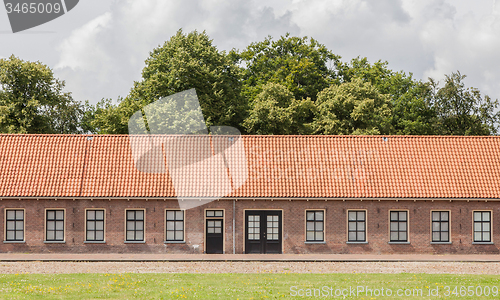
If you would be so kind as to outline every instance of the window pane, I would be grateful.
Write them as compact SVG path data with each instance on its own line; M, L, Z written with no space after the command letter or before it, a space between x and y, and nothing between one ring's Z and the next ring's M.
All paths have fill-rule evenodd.
M64 222L62 221L57 221L56 224L56 230L63 230L64 228Z
M16 231L16 240L23 240L23 231Z
M183 211L177 211L175 212L176 216L176 220L181 220L185 219L183 217Z
M399 212L399 220L402 221L406 221L406 212Z
M481 223L475 223L474 226L474 231L481 231Z
M356 229L356 222L349 222L348 227L350 231L355 231Z
M448 232L443 232L441 235L442 242L443 241L449 241Z
M483 212L482 215L482 221L489 221L490 219L490 212Z
M206 223L208 223L208 227L214 227L214 221L210 221L210 220Z
M95 212L95 216L97 220L104 220L104 212L103 210L99 210Z
M175 234L176 240L183 240L183 231L175 231Z
M64 212L62 210L58 210L57 212L56 210L56 217L58 220L62 220L64 215Z
M136 240L141 241L143 240L143 231L136 231Z
M357 213L357 217L359 221L364 221L365 219L365 212L363 211L361 211Z
M24 211L22 210L17 210L16 213L16 219L21 220L25 219L24 218Z
M87 240L90 241L95 239L94 231L87 231Z
M206 215L208 217L214 217L215 213L213 210L207 210Z
M135 211L127 211L127 219L129 220L133 220L135 219L134 212Z
M323 229L323 222L316 222L316 226L315 227L316 231L322 231Z
M88 221L87 224L87 230L94 230L95 228L95 226L94 221Z
M278 216L273 216L273 220L274 222L278 222Z
M223 211L221 210L217 210L219 211L215 211L215 216L220 217L224 216L223 215Z
M183 221L176 221L176 230L181 230L185 229L183 227Z
M448 222L445 222L441 223L441 230L444 231L448 231Z
M254 217L254 221L259 222L260 220L260 216L259 215L255 215Z
M174 222L172 221L167 221L167 222L166 226L167 230L174 230Z
M55 235L54 231L48 231L47 234L47 240L54 240Z
M127 230L134 230L135 228L135 222L133 221L127 221Z
M134 231L127 231L126 238L128 240L133 240L134 238Z
M97 231L96 234L96 240L103 241L104 239L104 232L102 231Z
M323 233L324 232L316 232L316 240L321 241L323 241L324 240Z
M207 233L214 233L214 228L209 227L208 229L207 227Z
M222 227L222 221L215 221L214 226L217 227Z
M349 236L348 234L349 238L348 236L349 241L355 241L356 239L356 232L349 232Z
M14 230L15 228L15 221L7 221L7 229L10 230Z
M64 231L56 231L56 240L61 241L64 239L63 232Z
M143 223L142 221L139 221L135 222L135 230L143 230Z
M365 239L365 233L363 232L358 232L357 235L357 240L360 241L364 241Z
M323 219L323 213L321 210L320 212L316 212L316 220L318 221L322 221Z
M398 212L391 212L391 221L397 221L398 219Z
M391 222L391 226L390 224L391 231L397 231L398 229L398 222Z
M432 215L432 220L435 221L439 221L440 219L440 212L433 212Z
M95 218L95 211L91 210L88 210L87 213L87 218L90 220L94 220Z
M13 231L7 231L7 240L14 240L15 238L15 232Z
M309 240L314 240L314 232L310 231L312 232L307 232L307 240L311 241Z
M363 222L357 222L357 229L363 231L364 231L365 227L364 229L364 225L365 223Z
M50 219L54 219L55 217L55 212L53 211L47 211L47 218Z
M251 222L249 221L254 221L254 217L255 216L252 215L248 216L248 221Z
M406 231L406 222L400 222L399 225L399 231Z
M273 222L273 227L278 228L279 223L277 222Z
M249 229L248 227L248 233L254 233L254 228L250 227Z
M53 221L48 221L47 224L47 230L54 230L55 228L55 222Z
M444 221L448 221L448 219L449 213L447 212L441 212L441 220Z
M434 231L440 231L440 223L438 222L433 222L432 229Z
M174 240L174 231L167 231L167 240Z
M221 227L216 227L215 229L215 233L221 233Z
M477 221L481 221L481 212L474 212L474 220Z
M483 225L483 232L485 231L489 232L490 230L490 223L486 222L484 222Z
M175 212L173 211L167 211L167 220L174 220Z
M267 226L268 228L272 228L273 226L273 222L267 222Z
M433 236L433 241L440 241L440 233L438 232L434 232L432 236Z
M140 210L139 210L137 211L136 212L136 220L143 220L144 218L144 211Z
M391 232L390 237L391 241L394 241L398 240L398 233L396 232Z
M490 233L488 232L483 232L483 241L488 242L490 241Z
M408 240L407 239L407 237L406 232L400 232L399 235L399 240L404 241Z
M15 219L15 213L17 213L13 210L8 210L7 213L7 219L10 219L11 220Z
M474 235L474 241L481 241L481 233L479 232L475 232Z
M356 212L350 211L348 217L350 221L356 220Z
M104 228L104 222L102 221L97 221L96 224L96 229L99 230L103 230Z

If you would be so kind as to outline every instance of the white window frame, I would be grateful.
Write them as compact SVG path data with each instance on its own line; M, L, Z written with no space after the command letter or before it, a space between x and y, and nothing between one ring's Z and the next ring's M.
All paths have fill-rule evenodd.
M180 243L185 243L186 229L186 212L184 209L174 208L166 208L164 212L164 243L173 243L171 244ZM167 220L167 215L168 211L172 211L177 212L179 211L182 212L183 219L182 222L182 240L176 240L178 239L170 240L167 239L168 231L173 231L171 230L167 230L168 224L168 222L174 222L174 239L175 237L175 232L177 231L181 231L175 229L176 225L175 226L176 222L181 222L177 220L175 216L174 215L174 220Z
M388 228L389 234L389 244L410 244L410 214L408 209L391 209L390 211L389 209L388 220L388 224L389 224ZM395 240L395 241L391 240L391 213L393 212L406 212L406 241L399 240ZM398 217L398 233L400 232L399 229L399 214Z
M24 208L5 208L4 211L4 243L25 243L26 235L26 226L25 228L26 222L26 212ZM11 230L8 230L7 222L8 220L7 219L8 211L23 211L23 227L22 231L23 239L21 240L15 240L17 239L12 240L8 240L7 237L7 231ZM15 221L15 222L19 222L16 216ZM15 229L14 231L20 231L16 229ZM16 227L17 229L17 225L16 223Z
M305 244L325 244L326 242L326 209L306 209L304 218L305 220L304 226L305 234ZM307 234L309 230L307 228L307 223L310 222L314 222L314 226L316 227L316 226L316 222L320 222L321 221L315 219L312 221L308 221L307 216L308 212L314 212L314 213L318 212L322 212L323 214L323 218L322 223L323 221L323 226L322 231L316 231L316 229L312 232L314 232L316 236L316 232L322 232L323 234L323 239L321 240L308 240L307 238ZM316 218L316 213L315 216Z
M125 222L124 226L125 230L124 237L124 243L145 243L146 241L146 209L144 208L128 208L126 209L125 210L125 218L124 222ZM127 240L127 236L128 226L127 222L128 222L127 216L129 211L143 211L143 229L142 227L143 235L143 239L141 240ZM133 222L137 222L136 218ZM134 227L134 232L137 231ZM134 224L135 227L135 223Z
M493 237L493 210L473 210L472 213L472 244L494 244ZM475 241L475 215L476 211L481 213L485 212L489 212L490 215L489 226L490 241ZM482 224L485 221L481 221Z
M367 232L368 232L367 224L367 220L368 216L367 209L347 209L346 220L346 243L349 244L367 244L368 242L368 236ZM349 231L350 233L349 226L349 213L351 212L363 212L365 213L364 220L364 228L365 240L363 241L357 241L359 240L354 241L350 241L349 238ZM357 213L356 215L356 223L360 221L357 221ZM356 233L358 232L356 229Z
M66 243L65 236L66 238L66 219L67 217L65 208L45 208L44 213L44 243ZM63 211L63 240L48 240L47 237L48 227L47 229L48 222L47 215L48 211ZM58 232L56 228L55 233ZM57 219L54 220L57 222Z
M84 214L85 212L85 219L84 232L85 236L84 243L106 243L106 209L102 208L86 208ZM103 236L103 240L88 240L87 232L88 216L88 211L103 211ZM94 229L93 231L98 231Z

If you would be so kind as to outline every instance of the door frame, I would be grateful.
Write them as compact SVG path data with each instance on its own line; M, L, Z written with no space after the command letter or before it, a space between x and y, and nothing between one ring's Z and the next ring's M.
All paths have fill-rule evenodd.
M207 240L207 231L206 225L207 223L207 219L218 219L222 219L223 221L222 231L223 239L223 247L222 245L223 254L225 254L226 238L225 234L226 220L226 212L224 208L205 208L203 211L203 238L204 246L203 253L206 254ZM222 210L223 212L223 216L221 217L209 217L207 218L206 213L207 210Z
M242 244L243 254L247 254L245 252L245 244L247 236L246 227L245 221L246 211L281 211L281 224L282 228L281 233L281 254L284 254L284 235L285 229L284 231L285 226L284 209L280 208L272 209L274 208L266 208L262 209L254 208L244 208L243 211L242 223L243 227L243 235Z

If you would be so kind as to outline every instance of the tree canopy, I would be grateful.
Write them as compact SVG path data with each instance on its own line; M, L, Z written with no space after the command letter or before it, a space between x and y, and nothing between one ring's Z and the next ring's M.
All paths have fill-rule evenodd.
M53 70L39 62L23 61L13 55L7 59L0 59L0 132L5 133L79 133L83 131L81 125L85 107L79 102L74 100L69 92L64 92L65 82L54 77Z

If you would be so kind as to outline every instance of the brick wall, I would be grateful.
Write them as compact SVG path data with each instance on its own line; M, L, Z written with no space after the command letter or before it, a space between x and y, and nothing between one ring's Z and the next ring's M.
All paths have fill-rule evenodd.
M499 253L500 235L500 207L498 202L434 201L294 201L281 200L269 201L240 200L235 202L236 208L235 245L236 253L244 253L244 209L278 209L283 211L283 253L430 253ZM204 210L208 208L225 210L225 236L224 245L226 253L232 253L233 247L232 224L233 200L215 201L186 211L186 219L185 243L164 243L165 235L165 208L178 208L177 201L169 200L110 200L5 200L0 201L0 216L2 228L0 235L1 242L5 240L5 208L25 208L25 243L0 243L0 252L44 252L103 253L204 253ZM106 210L106 243L84 243L85 208L101 208ZM46 208L64 208L66 212L65 221L65 243L44 243L44 234L45 212ZM125 243L125 209L146 209L145 243ZM325 243L317 244L305 244L305 209L325 209ZM347 209L363 209L367 211L367 244L347 244ZM472 210L492 210L492 240L495 244L472 244ZM389 213L391 209L408 211L409 223L409 244L389 244ZM451 244L431 244L431 210L450 210L450 218Z

